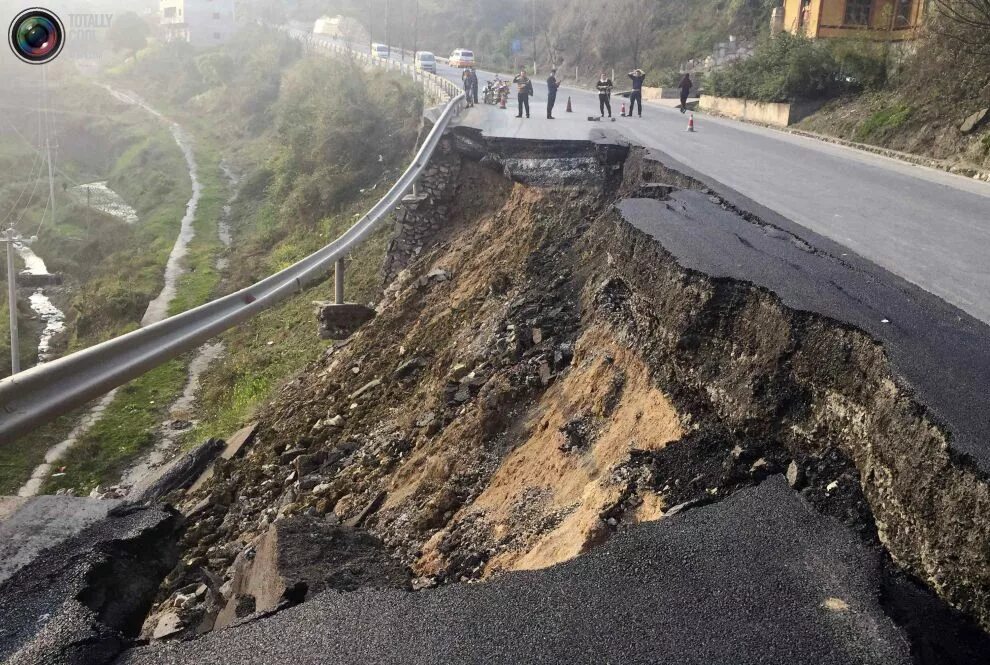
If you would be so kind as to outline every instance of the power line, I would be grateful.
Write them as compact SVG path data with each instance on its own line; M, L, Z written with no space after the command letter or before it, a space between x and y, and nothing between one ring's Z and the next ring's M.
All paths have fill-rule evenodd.
M0 226L5 225L11 218L18 208L23 197L27 190L31 186L29 183L24 185L13 205L4 218L2 222L0 222ZM29 170L29 174L33 174L39 163L40 153L35 147L9 120L8 122L14 130L35 152L35 158ZM40 116L39 114L38 133L40 139ZM34 182L36 187L37 181Z

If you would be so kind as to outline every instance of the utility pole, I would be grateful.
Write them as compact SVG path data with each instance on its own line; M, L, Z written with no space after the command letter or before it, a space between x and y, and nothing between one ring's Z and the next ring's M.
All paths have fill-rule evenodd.
M536 0L532 0L531 6L532 8L532 13L533 51L533 75L537 76L537 43L536 20Z
M56 211L55 206L55 195L54 182L53 167L51 153L50 139L46 137L46 145L49 179L50 199L50 203L52 214L52 223L54 226L55 220L55 215Z
M391 58L391 50L390 27L390 0L386 0L385 19L385 41L387 49L387 57L389 61Z
M17 301L16 270L14 260L14 241L16 236L14 228L10 227L7 231L4 241L6 245L8 292L10 327L11 363L12 375L20 373L19 344L17 310Z
M418 29L419 7L419 0L415 0L414 9L413 43L413 49L414 53L418 52Z

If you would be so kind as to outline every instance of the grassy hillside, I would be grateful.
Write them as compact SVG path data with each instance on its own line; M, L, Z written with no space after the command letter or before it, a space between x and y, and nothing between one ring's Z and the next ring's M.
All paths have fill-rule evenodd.
M422 106L419 91L411 82L392 75L365 72L350 63L305 57L292 41L250 29L227 47L196 53L177 46L154 46L114 73L115 84L136 91L181 125L194 143L204 190L196 220L197 240L190 250L173 313L242 287L294 262L336 237L378 198L409 159L419 125ZM323 352L327 344L317 339L312 300L326 297L325 287L318 286L224 335L227 352L204 376L198 427L186 437L191 444L208 435L227 436L288 377ZM110 482L157 439L156 427L168 417L167 409L184 384L186 359L175 360L124 387L104 419L64 458L65 473L48 484L46 492L68 487L83 493L98 484ZM354 257L362 260L348 276L349 296L365 301L375 298L387 230L366 243ZM231 191L221 173L221 161L230 165L243 184L228 216L235 242L226 255L228 268L218 271L216 261L223 251L216 234L217 222ZM125 171L153 181L156 171L136 168ZM320 94L327 89L343 91L340 95ZM177 83L172 68L185 73ZM366 149L373 136L376 150Z

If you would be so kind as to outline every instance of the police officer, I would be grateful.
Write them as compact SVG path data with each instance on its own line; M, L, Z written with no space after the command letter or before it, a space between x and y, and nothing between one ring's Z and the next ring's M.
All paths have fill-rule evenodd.
M556 69L551 69L551 73L547 80L548 95L547 100L547 119L554 119L552 114L556 99L557 91L560 85L556 77Z

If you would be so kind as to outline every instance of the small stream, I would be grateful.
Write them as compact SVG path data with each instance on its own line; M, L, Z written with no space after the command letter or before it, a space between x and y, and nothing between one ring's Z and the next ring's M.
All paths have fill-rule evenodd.
M65 331L65 315L51 300L45 293L43 288L37 288L29 299L31 308L46 324L40 336L38 347L38 365L51 360L51 341L57 335ZM15 250L25 263L26 267L22 274L45 276L49 274L45 263L30 247L15 242Z
M117 218L128 224L133 224L139 221L136 210L125 202L121 196L107 186L107 181L101 181L75 186L69 190L81 202L85 202L89 207Z
M141 322L142 327L158 322L166 318L169 306L176 295L177 282L183 271L182 260L186 256L189 243L195 235L193 223L203 187L198 179L198 169L191 142L179 125L166 119L163 115L135 96L106 87L110 94L122 102L140 107L163 121L168 123L173 137L185 158L192 185L192 195L187 204L185 214L181 222L179 234L168 259L165 270L165 284L159 295L149 304ZM30 479L18 492L19 496L35 496L58 461L90 428L102 419L106 409L112 402L116 393L116 389L103 397L82 418L66 439L47 450L45 462L34 469ZM95 192L98 183L92 183ZM194 379L198 387L198 374ZM84 190L81 196L87 196Z
M221 357L224 351L223 341L213 341L200 347L188 368L188 378L182 394L169 407L169 419L159 427L159 439L154 448L130 468L123 473L119 484L101 492L99 487L91 493L91 497L110 498L122 498L128 495L132 488L149 479L154 471L175 458L181 451L179 441L188 429L194 425L194 408L200 385L201 376L209 367L213 361ZM233 201L236 197L239 180L226 163L221 161L220 167L230 186L231 195L222 210L222 214L218 222L218 236L226 251L232 244L230 221ZM218 256L215 266L220 273L230 264L225 251Z

